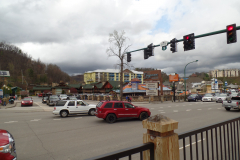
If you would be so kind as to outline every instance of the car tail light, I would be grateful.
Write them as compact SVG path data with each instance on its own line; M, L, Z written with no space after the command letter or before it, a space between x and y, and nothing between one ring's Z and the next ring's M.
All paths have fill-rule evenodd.
M239 104L239 102L236 102L237 107Z
M56 107L54 107L54 110L56 110Z

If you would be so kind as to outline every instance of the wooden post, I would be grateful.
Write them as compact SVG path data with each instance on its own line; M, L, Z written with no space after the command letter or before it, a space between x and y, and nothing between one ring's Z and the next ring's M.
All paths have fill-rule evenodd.
M178 134L173 131L178 128L178 122L167 117L159 114L142 121L143 127L147 129L147 133L143 133L143 143L152 142L154 143L154 160L179 160L179 143ZM148 150L143 152L143 159L146 160L150 160L150 151Z

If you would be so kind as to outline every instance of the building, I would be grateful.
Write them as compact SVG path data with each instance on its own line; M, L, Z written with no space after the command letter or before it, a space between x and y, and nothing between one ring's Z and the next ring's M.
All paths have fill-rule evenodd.
M114 81L120 81L120 71L116 69L108 69L104 70L99 70L89 71L84 73L84 82L87 84L95 83L97 82ZM136 71L132 70L125 69L123 72L124 76L123 77L123 81L126 82L130 82L132 79L137 78L142 81L140 82L143 83L143 72Z
M209 75L213 77L239 77L239 69L225 69L221 70L217 69L215 70L213 70L209 72Z

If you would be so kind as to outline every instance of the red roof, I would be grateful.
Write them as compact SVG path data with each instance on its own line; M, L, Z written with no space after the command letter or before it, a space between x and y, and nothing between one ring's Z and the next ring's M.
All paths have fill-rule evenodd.
M142 82L137 78L135 78L130 81L132 82Z

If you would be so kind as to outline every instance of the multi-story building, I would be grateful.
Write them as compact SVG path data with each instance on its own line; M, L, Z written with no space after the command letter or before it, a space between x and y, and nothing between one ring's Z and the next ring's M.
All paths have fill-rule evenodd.
M209 75L213 77L239 77L239 69L225 69L221 70L217 69L215 70L213 70L209 72Z
M84 73L84 82L87 84L98 82L111 81L120 81L120 71L115 69L107 69L105 70L99 70L89 71ZM130 82L132 79L137 78L143 83L143 72L131 70L125 69L123 72L124 76L123 77L123 81L126 82Z

